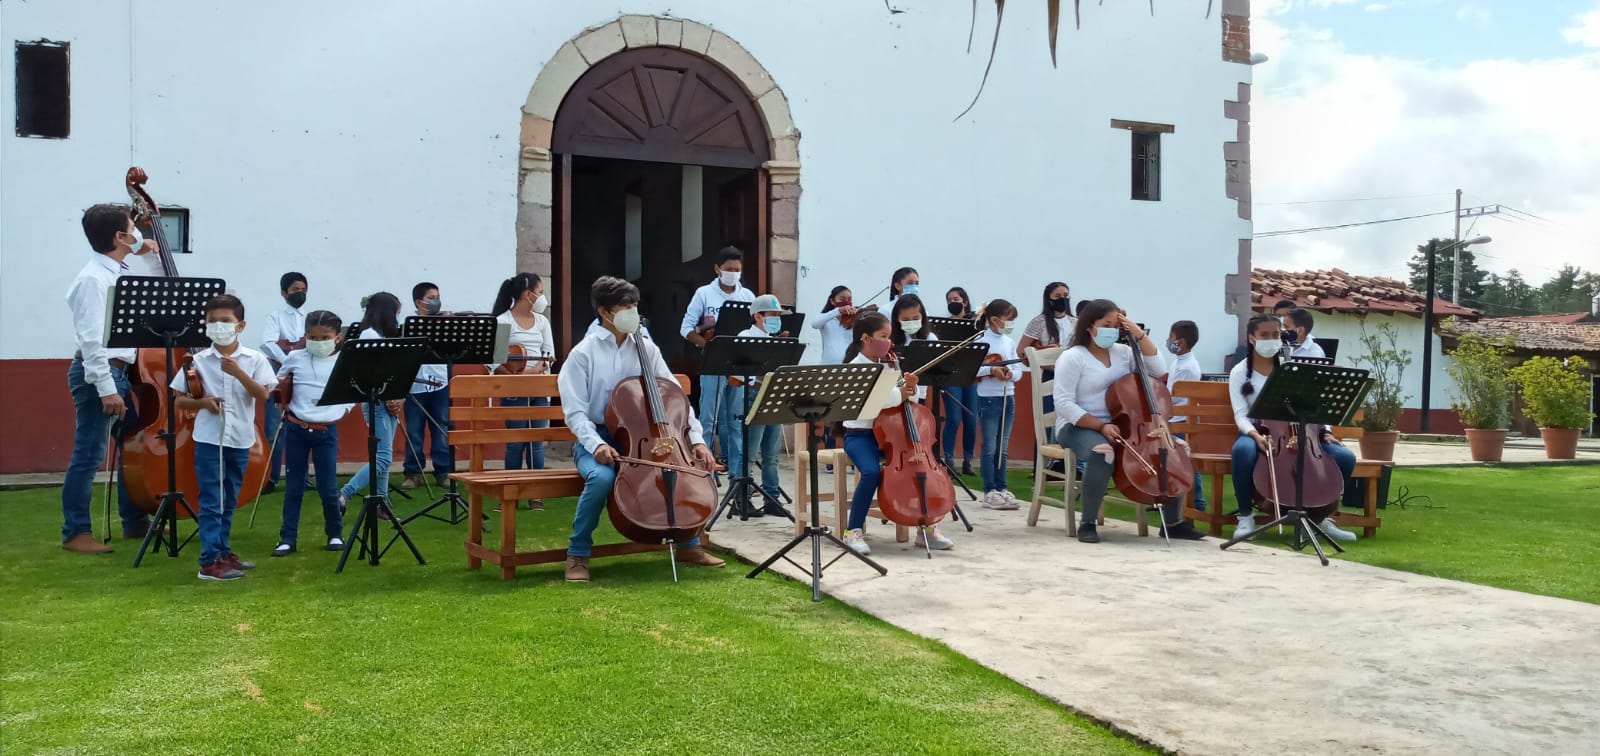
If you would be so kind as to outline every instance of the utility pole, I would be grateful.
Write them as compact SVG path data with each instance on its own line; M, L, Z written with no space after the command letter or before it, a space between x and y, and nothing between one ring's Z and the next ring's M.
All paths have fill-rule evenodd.
M1460 282L1462 274L1461 257L1462 253L1461 238L1461 210L1462 190L1458 189L1455 192L1455 221L1453 261L1452 294L1451 302L1460 306Z

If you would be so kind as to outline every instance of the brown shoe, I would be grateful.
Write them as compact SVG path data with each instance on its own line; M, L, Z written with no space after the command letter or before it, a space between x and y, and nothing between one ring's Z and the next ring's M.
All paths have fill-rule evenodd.
M78 553L111 553L115 550L109 545L105 544L94 538L93 534L85 533L80 533L62 544L61 549Z
M709 554L703 547L694 546L692 547L680 547L677 551L677 560L684 565L707 567L721 567L725 565L725 561Z
M569 556L566 561L565 572L565 581L570 582L590 582L589 557L585 556Z
M409 490L414 489L422 484L422 478L420 474L406 474L398 487L402 490Z

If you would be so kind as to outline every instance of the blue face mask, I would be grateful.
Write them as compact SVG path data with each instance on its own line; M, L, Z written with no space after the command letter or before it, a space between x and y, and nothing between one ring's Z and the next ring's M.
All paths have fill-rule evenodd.
M1180 342L1173 340L1168 340L1166 343L1166 347L1171 354L1178 355L1181 351L1181 346Z
M781 332L782 326L781 319L773 315L769 315L765 317L763 326L766 333L771 336L776 336Z
M902 290L902 295L916 295L919 289L919 285L915 283L908 283L903 285Z
M1119 335L1119 331L1117 328L1105 327L1097 328L1094 338L1096 344L1102 348L1108 348L1117 342Z

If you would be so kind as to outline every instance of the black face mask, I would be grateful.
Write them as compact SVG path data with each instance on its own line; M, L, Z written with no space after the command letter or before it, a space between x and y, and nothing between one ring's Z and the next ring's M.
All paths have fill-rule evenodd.
M1070 306L1070 298L1051 299L1051 307L1054 312L1060 314L1065 314L1068 310Z
M302 291L298 291L290 294L285 298L287 303L292 307L297 309L303 306L306 300L306 292Z
M965 311L965 307L963 303L958 301L948 302L947 308L950 315L954 316L958 316Z

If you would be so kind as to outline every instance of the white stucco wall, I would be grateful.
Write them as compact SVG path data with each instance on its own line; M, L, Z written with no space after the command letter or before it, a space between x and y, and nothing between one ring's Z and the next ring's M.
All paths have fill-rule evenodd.
M1406 369L1402 380L1406 396L1403 407L1414 409L1421 408L1422 362L1424 331L1421 317L1408 315L1369 314L1364 317L1366 329L1373 334L1384 323L1392 325L1399 334L1399 347L1410 351L1413 362ZM1312 337L1340 339L1340 344L1336 364L1349 367L1367 367L1354 364L1351 358L1365 354L1365 348L1360 342L1363 318L1347 313L1313 313L1315 320ZM1430 398L1431 410L1449 410L1456 395L1455 385L1446 371L1450 358L1441 352L1441 341L1436 334L1432 342L1432 376Z
M623 13L670 14L707 23L743 43L782 86L802 134L799 308L814 313L833 284L845 283L864 300L901 264L915 265L933 297L959 283L980 300L1004 295L1032 316L1044 281L1070 282L1075 298L1110 296L1159 333L1179 317L1199 321L1206 369L1217 369L1234 343L1232 318L1223 312L1223 276L1235 268L1236 240L1251 233L1224 192L1222 146L1236 131L1222 110L1250 69L1221 61L1220 7L1206 20L1202 7L1085 4L1083 31L1062 28L1059 69L1049 65L1043 7L1012 8L984 98L970 116L953 121L978 86L993 21L992 6L981 6L974 50L965 54L970 6L945 0L894 0L901 15L861 0L767 3L717 1L379 3L53 0L47 3L0 3L0 28L7 43L43 38L72 41L72 138L60 141L15 138L12 55L0 59L0 317L8 324L37 320L39 328L0 329L0 358L66 357L73 349L61 294L88 254L77 220L92 202L123 200L121 178L129 163L147 168L156 200L192 208L194 254L179 260L183 274L224 276L250 306L252 344L266 309L277 306L277 276L293 268L311 277L310 305L353 317L361 295L384 288L405 298L416 280L436 280L449 307L487 310L499 280L513 272L519 109L543 63L573 34ZM1162 136L1162 201L1129 200L1129 134L1108 127L1112 117L1175 124L1176 134Z

